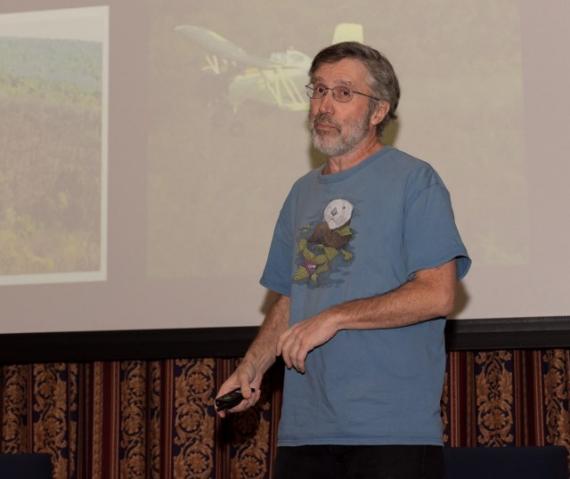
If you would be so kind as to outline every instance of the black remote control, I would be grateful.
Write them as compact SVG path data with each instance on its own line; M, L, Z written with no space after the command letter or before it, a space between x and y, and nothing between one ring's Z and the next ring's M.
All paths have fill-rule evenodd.
M243 396L240 387L230 392L215 399L216 409L219 411L230 409L237 405L243 400ZM255 388L251 388L252 393L255 392Z

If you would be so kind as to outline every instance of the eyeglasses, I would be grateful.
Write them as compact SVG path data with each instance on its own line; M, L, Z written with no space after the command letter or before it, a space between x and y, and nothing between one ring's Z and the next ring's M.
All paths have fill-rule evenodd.
M343 103L351 101L354 94L362 95L377 101L382 101L378 98L358 91L353 90L347 86L340 85L330 88L320 83L315 84L309 84L305 86L308 97L312 99L323 99L330 90L332 93L333 100Z

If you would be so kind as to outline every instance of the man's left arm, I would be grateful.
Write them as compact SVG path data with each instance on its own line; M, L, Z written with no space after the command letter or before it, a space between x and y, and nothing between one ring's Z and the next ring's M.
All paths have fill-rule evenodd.
M401 327L450 314L454 306L457 279L455 259L436 267L421 270L416 273L412 279L393 291L368 298L354 300L339 304L313 317L295 324L282 334L278 342L277 355L281 354L287 367L293 367L300 372L304 372L306 355L313 349L327 342L340 330L361 329L381 329Z

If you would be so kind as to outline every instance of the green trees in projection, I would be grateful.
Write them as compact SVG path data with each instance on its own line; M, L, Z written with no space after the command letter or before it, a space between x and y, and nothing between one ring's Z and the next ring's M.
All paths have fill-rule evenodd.
M28 39L0 39L0 172L0 275L56 273L100 270L101 222L101 45L89 42Z

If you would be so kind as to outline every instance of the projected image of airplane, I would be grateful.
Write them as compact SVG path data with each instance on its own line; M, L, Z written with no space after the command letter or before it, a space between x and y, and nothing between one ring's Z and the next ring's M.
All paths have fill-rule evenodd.
M247 99L270 105L289 111L304 111L308 109L308 100L303 88L307 82L311 59L307 54L291 48L283 52L272 52L267 59L250 54L235 44L215 32L199 26L189 25L175 26L175 32L189 38L203 49L205 63L202 69L215 75L223 75L228 77L228 99L235 112ZM332 44L350 40L363 42L363 29L361 25L344 23L336 26Z

